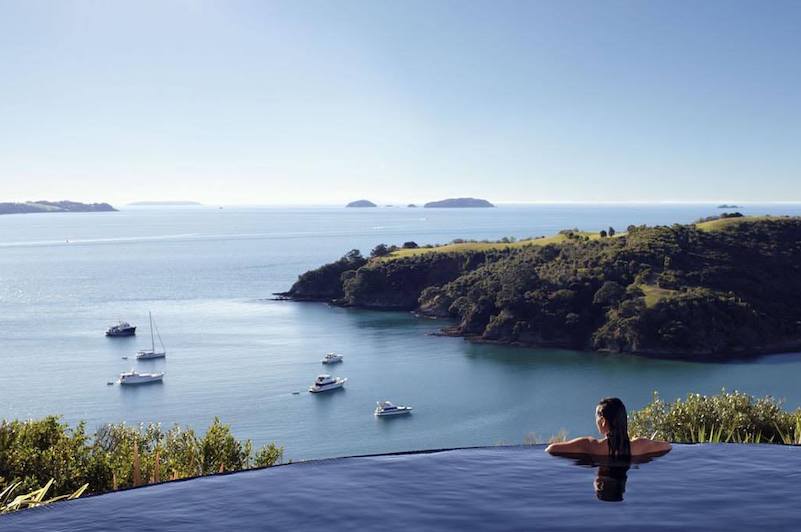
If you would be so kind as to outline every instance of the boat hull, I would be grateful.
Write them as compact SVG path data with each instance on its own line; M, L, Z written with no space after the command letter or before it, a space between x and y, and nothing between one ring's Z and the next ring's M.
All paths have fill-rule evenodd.
M376 410L374 413L376 417L385 417L409 414L413 411L411 407L400 407L389 411L380 411Z
M108 337L126 337L135 336L136 327L130 327L132 328L113 330L107 330L105 334Z
M120 385L135 385L148 384L153 383L162 382L163 378L163 374L158 374L154 375L143 375L129 376L123 379L120 379Z
M157 359L166 357L166 352L141 351L137 353L136 358L138 360L146 360Z

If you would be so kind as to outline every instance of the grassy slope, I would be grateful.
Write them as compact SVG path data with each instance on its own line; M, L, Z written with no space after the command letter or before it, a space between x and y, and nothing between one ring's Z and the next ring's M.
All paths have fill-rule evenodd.
M650 308L656 305L661 300L678 293L676 290L661 288L654 285L642 284L638 287L643 291L646 306Z
M569 239L563 233L541 238L521 240L513 243L491 242L470 242L446 244L428 248L404 249L397 250L382 260L389 260L431 253L442 253L498 250L514 248L521 248L527 246L541 246L561 243ZM752 216L721 219L695 224L698 229L704 231L717 231L736 224L770 219L773 217L767 216ZM592 240L599 239L599 232L589 232L581 231L576 234L587 237ZM624 231L616 234L613 238L626 235ZM648 292L648 287L644 285L644 291Z
M547 237L523 240L512 243L492 242L471 242L447 244L429 248L401 249L394 252L390 255L378 260L391 260L430 253L441 253L497 250L530 246L543 246L551 244L559 244L569 239L563 234L555 234ZM699 230L710 232L722 230L739 224L771 219L771 216L750 216L734 218L726 218L695 224ZM678 293L674 290L666 289L650 284L643 284L638 287L643 291L646 307L653 307L661 300ZM598 232L579 232L580 236L585 236L593 240L601 238ZM614 237L624 236L626 232L619 232Z
M495 242L475 242L455 243L437 246L429 248L401 249L394 252L383 259L388 260L431 253L442 253L498 250L514 248L520 248L528 246L543 246L551 244L557 244L568 240L567 236L563 234L557 234L551 236L533 239L522 240L511 243ZM593 240L600 238L599 233L581 232L575 233L587 237Z
M724 218L716 220L695 224L696 228L700 230L709 232L721 230L737 224L773 219L778 219L783 217L774 217L767 215L762 216L749 216L730 218Z

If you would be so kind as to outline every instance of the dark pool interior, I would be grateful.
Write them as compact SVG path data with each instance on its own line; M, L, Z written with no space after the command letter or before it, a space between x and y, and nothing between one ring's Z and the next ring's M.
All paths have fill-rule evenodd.
M495 447L312 461L259 470L173 482L71 501L0 517L1 531L90 531L307 530L707 530L798 530L801 526L801 448L775 445L719 445L676 445L671 453L646 462L626 465L593 462L588 459L553 457L543 452L543 446Z

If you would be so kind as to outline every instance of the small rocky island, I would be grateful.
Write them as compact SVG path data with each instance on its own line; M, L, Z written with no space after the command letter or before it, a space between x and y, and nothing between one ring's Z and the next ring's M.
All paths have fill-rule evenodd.
M719 209L733 209L740 208L739 206L732 204L721 204L716 207Z
M474 198L450 198L444 200L425 203L423 208L493 208L495 206L487 200Z
M373 309L407 311L455 320L442 332L479 341L701 359L730 359L764 353L788 352L801 347L801 217L720 217L695 224L651 227L630 225L626 233L585 233L568 230L552 237L512 242L453 244L435 247L377 245L369 258L354 249L337 261L303 274L283 297L296 300L327 301L337 305Z
M32 202L17 203L9 202L0 203L0 214L46 213L63 212L114 212L118 210L107 203L93 203L89 204L69 201L59 201L55 202L47 201L36 201Z
M351 208L364 208L377 207L377 204L365 199L354 201L347 204L346 207Z

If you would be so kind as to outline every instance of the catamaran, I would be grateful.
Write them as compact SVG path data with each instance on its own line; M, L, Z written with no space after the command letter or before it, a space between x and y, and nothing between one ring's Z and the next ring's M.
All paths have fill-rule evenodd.
M164 345L157 328L154 324L152 317L152 313L149 312L151 343L151 350L140 350L135 357L139 360L143 360L162 358L166 358L166 351ZM155 345L154 330L159 339L160 347L160 351L155 351Z

